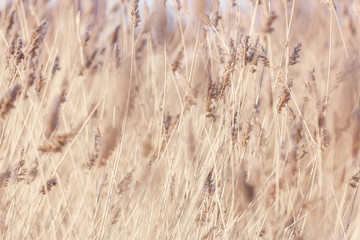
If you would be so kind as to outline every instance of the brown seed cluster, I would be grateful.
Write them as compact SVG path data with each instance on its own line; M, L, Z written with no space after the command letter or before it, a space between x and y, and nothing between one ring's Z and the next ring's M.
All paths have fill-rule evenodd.
M50 191L53 187L57 185L57 178L55 177L51 177L53 178L48 179L46 183L46 185L41 188L40 193L44 194L44 195L49 192L50 192Z
M20 84L17 83L15 84L7 90L7 91L0 99L0 114L1 118L5 118L8 113L9 113L11 109L15 108L15 102L19 95L20 95L22 87Z
M298 63L299 63L299 56L300 58L299 52L301 51L302 43L298 43L294 48L292 53L290 57L289 58L289 65L294 65Z
M131 0L130 7L130 12L129 12L131 23L132 21L133 28L136 28L138 25L140 21L139 4L139 0Z

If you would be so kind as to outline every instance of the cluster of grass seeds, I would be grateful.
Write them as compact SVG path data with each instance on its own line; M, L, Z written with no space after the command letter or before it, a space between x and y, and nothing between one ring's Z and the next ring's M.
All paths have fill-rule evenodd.
M148 1L130 0L112 1L59 0L55 1L0 1L0 239L359 239L360 123L360 20L360 1L313 0L244 0L232 1L210 0L160 0Z

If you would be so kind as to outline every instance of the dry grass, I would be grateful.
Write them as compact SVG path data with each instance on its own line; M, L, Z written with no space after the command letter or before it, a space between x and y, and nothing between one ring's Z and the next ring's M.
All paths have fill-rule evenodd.
M360 239L360 207L358 194L360 174L360 67L359 44L360 34L359 1L316 1L276 0L228 1L224 7L219 0L154 0L151 6L137 0L107 1L21 1L1 1L0 30L0 224L0 239Z

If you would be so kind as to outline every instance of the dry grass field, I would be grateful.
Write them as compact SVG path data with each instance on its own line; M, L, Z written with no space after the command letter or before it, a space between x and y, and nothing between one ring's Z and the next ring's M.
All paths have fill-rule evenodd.
M209 0L153 0L151 4L130 0L107 1L103 0L15 0L11 2L1 0L0 37L0 239L296 239L360 239L360 171L360 0L241 0L235 1Z

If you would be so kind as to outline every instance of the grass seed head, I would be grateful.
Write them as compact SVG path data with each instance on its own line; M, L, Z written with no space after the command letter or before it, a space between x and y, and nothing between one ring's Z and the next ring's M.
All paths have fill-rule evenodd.
M45 136L47 139L50 138L50 137L55 130L58 125L59 120L59 116L61 104L61 98L60 96L56 96L53 100L46 122L45 129Z
M26 52L27 55L31 60L38 55L37 51L40 47L40 45L43 41L46 33L47 32L48 22L47 20L43 20L31 33L30 42L27 47Z
M56 177L51 177L53 178L48 179L46 183L46 185L41 188L40 193L44 194L44 196L47 192L51 191L52 188L57 185L57 181L58 182Z
M139 4L139 0L131 0L130 7L130 13L129 11L130 19L133 28L136 28L141 20L140 21Z
M302 44L301 42L299 43L295 46L291 55L289 58L289 65L294 65L300 62L299 61L298 59L300 58L299 52L301 51Z
M20 95L22 87L19 83L15 83L11 88L10 87L3 97L1 97L0 102L0 115L3 119L4 118L7 116L11 109L15 108L15 102L18 96Z
M276 12L271 11L273 12L270 12L266 19L263 29L264 34L265 33L269 33L273 32L274 29L273 29L272 25L275 20L276 20L277 16L275 13Z

